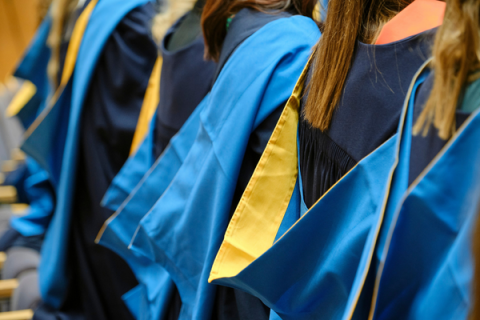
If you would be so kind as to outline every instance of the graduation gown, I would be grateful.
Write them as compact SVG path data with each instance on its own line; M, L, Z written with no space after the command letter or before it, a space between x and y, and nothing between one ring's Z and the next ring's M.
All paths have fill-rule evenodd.
M92 81L98 81L102 75L93 71L101 64L103 48L119 23L130 11L148 2L143 0L121 1L101 0L90 2L79 17L72 34L65 60L59 88L48 105L36 119L27 132L26 140L22 148L44 168L55 189L55 211L47 224L42 226L46 229L45 243L42 248L42 258L39 269L40 289L45 304L55 309L61 308L67 295L73 269L66 256L74 242L70 237L75 234L71 228L73 219L85 219L78 228L85 227L83 235L88 237L88 220L85 215L79 214L80 206L73 207L74 195L80 198L85 190L78 190L79 186L91 177L82 177L78 180L77 173L90 165L87 161L97 161L102 154L90 155L86 162L81 158L88 154L81 145L89 138L81 135L84 125L98 125L94 122L85 121L89 113L94 120L106 120L94 112L109 112L108 108L103 110L91 109L84 112L83 108L87 99L93 106L97 105L90 94L95 88L88 90ZM127 134L118 136L129 144L127 137L133 135L133 130L126 128L117 128L119 133L124 129ZM153 60L149 67L143 66L141 70L149 69L146 77L142 77L144 92L153 64ZM128 316L128 310L117 303L113 312ZM115 78L117 86L126 79L132 87L134 82L128 75L127 78ZM119 168L128 155L127 145L127 153L121 161L122 155L113 160ZM101 151L103 140L98 139L98 144L89 149ZM107 180L113 178L113 174L106 170L105 175L98 178ZM114 288L111 296L114 301L120 289ZM102 97L109 98L100 94L98 99L106 105L111 101L101 101ZM92 211L97 212L95 203L90 202ZM143 97L143 93L135 92L134 97ZM152 41L152 53L156 56L155 47ZM102 304L108 306L110 302L103 300ZM99 313L96 319L105 315ZM119 269L123 270L120 259ZM98 223L91 219L92 225ZM135 110L129 117L135 116ZM115 145L118 141L110 141ZM91 311L99 311L95 307ZM113 165L110 170L116 170ZM136 112L138 117L139 107ZM91 240L93 244L94 235Z
M15 77L25 80L23 85L10 104L6 112L7 116L11 117L16 116L22 123L25 128L29 127L38 114L45 106L51 90L47 73L47 67L50 57L50 49L47 44L47 41L51 25L51 17L49 13L42 22L37 31L14 73Z
M360 298L362 291L370 289L364 286L369 269L370 259L382 218L384 205L392 173L395 166L397 138L395 122L399 119L403 100L402 93L407 91L410 78L425 58L414 54L428 49L428 43L423 44L422 35L402 40L398 40L375 48L377 59L388 57L389 50L402 52L403 80L390 94L401 94L396 106L383 105L377 110L379 115L386 111L390 113L390 125L379 131L378 146L365 146L363 156L345 164L344 173L329 180L330 173L322 178L326 186L317 192L312 192L310 210L305 202L304 187L299 170L299 162L304 154L298 155L302 141L298 142L299 110L302 103L301 97L308 72L308 66L300 78L264 153L231 221L212 268L209 280L219 284L235 287L257 296L283 319L338 319L363 318L365 307L368 316L369 303ZM368 55L359 43L348 79L362 79L362 71L365 80L347 84L344 98L345 105L340 105L335 115L341 121L348 123L348 114L342 113L341 108L347 108L348 95L357 92L355 105L358 111L362 110L357 101L367 102L369 97L362 97L376 81L369 81ZM333 147L324 150L330 158L348 154L337 145L342 141L331 132L332 137L326 136L323 141L324 145ZM364 105L373 107L387 97L380 93L377 101ZM378 85L377 91L382 91L381 85L395 84L388 79ZM392 62L378 60L380 70ZM356 127L349 124L348 129L354 131ZM336 146L331 142L337 138Z
M150 260L128 249L130 242L141 219L160 196L158 183L150 177L153 163L164 151L171 139L184 124L188 127L192 120L191 115L210 89L215 69L215 63L203 61L204 45L203 38L201 34L189 44L174 51L167 49L168 43L190 13L178 20L167 33L160 46L163 63L161 73L161 80L153 90L157 90L160 95L159 102L147 136L135 154L131 156L113 181L103 200L103 205L118 212L107 221L97 239L98 243L107 247L121 255L130 265L140 284L125 296L137 319L163 319L177 312L171 302L176 289L172 281L164 269ZM144 183L148 178L151 183Z
M412 136L412 128L428 97L433 83L433 74L424 66L421 74L416 78L408 102L401 143L399 160L386 210L386 220L375 256L377 271L370 319L469 319L469 313L473 303L472 294L473 270L474 264L471 251L473 231L478 214L480 187L480 134L479 125L480 117L478 107L480 100L478 80L468 84L456 114L457 130L449 140L439 139L436 128L430 128L427 136ZM463 110L476 110L470 115Z
M209 270L230 218L230 209L244 154L251 134L272 112L285 103L311 51L319 36L319 29L312 20L299 16L288 18L281 18L267 24L248 38L233 52L221 71L211 91L192 115L190 126L186 123L165 151L158 164L159 178L156 185L164 191L161 197L150 211L142 220L132 243L132 248L160 264L166 269L179 289L183 304L180 319L210 319L216 287L207 283ZM181 148L180 152L176 151L177 146Z

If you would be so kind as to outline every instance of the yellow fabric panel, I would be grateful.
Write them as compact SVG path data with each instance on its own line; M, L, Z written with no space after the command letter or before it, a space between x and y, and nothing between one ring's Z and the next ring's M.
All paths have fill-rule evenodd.
M84 33L88 24L89 19L98 1L99 0L92 0L87 6L79 17L77 21L73 30L72 35L68 47L59 89L63 89L65 87L73 73L77 58L79 49L83 38ZM56 95L54 95L58 97L57 93L61 90L57 90Z
M20 89L14 97L6 110L6 117L12 117L18 114L23 107L30 101L35 94L37 90L35 85L31 82L26 80L22 85Z
M47 107L39 116L28 129L26 133L27 138L43 120L53 107L60 96L71 77L72 76L82 39L92 12L99 0L92 0L87 6L81 14L78 19L73 30L71 38L68 47L63 70L60 85L55 92Z
M0 320L28 320L32 319L33 315L33 310L27 309L25 310L14 311L4 312L0 312Z
M250 181L245 190L227 229L225 236L214 263L210 275L209 282L216 279L235 276L272 246L290 201L296 183L298 172L297 145L297 133L300 101L306 76L310 62L306 66L295 87L292 95L289 99L275 128Z
M157 107L160 97L160 80L162 64L163 59L159 56L157 59L151 74L145 94L144 99L137 124L132 143L130 151L130 155L134 153L142 142L146 136L149 128L150 123Z

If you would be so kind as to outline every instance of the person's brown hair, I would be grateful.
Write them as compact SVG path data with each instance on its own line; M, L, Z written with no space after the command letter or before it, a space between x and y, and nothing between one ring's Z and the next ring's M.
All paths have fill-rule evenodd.
M467 83L479 77L477 72L480 67L480 5L478 0L447 0L447 5L444 22L438 31L434 44L432 65L434 72L434 84L429 98L413 129L413 134L427 133L432 124L439 130L439 136L443 139L448 139L455 131L455 113L459 99Z
M227 19L239 11L244 8L251 8L259 11L274 10L282 11L293 10L302 15L312 18L318 0L207 0L202 15L202 27L205 40L205 56L211 60L218 61L220 53L227 31Z
M59 63L60 57L60 48L66 22L68 18L78 4L78 0L54 0L52 3L52 22L49 35L47 42L51 50L51 55L47 70L49 78L55 89L58 87L58 73L60 69Z
M357 41L361 41L368 44L374 44L382 26L414 0L331 0L328 5L328 9L322 36L316 46L315 54L312 66L313 70L311 79L308 86L308 96L304 111L304 116L313 126L323 131L329 128L335 109L340 102L349 69L351 65Z

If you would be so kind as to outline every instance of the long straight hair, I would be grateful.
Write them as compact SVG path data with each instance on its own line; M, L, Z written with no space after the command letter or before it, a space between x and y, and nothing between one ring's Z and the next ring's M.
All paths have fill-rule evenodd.
M153 37L157 43L161 42L169 28L182 16L187 12L193 8L196 1L194 0L168 0L165 5L161 7L158 14L153 18L152 33Z
M294 10L300 14L312 18L316 7L318 0L207 0L202 15L202 27L205 40L205 54L206 58L218 61L223 43L227 32L227 19L239 11L244 8L251 8L259 11L274 10L283 11Z
M60 48L66 22L71 13L74 11L78 3L78 0L54 0L52 3L52 23L47 42L51 50L51 54L47 69L48 76L55 90L58 86L58 73L60 69Z
M434 44L432 65L434 72L434 84L429 98L413 129L414 134L427 133L432 124L437 128L442 139L449 139L455 131L455 113L460 96L468 82L479 77L474 72L480 68L480 3L476 0L447 0L447 5L444 22L438 31Z
M368 44L373 44L380 31L382 26L414 0L330 0L322 36L317 45L312 66L313 70L311 79L308 86L308 95L304 113L305 118L315 127L323 131L327 130L330 125L335 109L340 102L347 75L351 65L357 41L361 41Z

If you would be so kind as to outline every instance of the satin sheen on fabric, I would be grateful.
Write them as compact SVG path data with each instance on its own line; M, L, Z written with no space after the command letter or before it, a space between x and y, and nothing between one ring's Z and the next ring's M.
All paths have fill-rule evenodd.
M410 147L412 119L407 122L400 155L399 169L392 184L393 193L389 200L386 216L390 216L382 231L381 241L376 254L378 268L374 298L369 319L468 319L471 306L471 284L473 280L473 261L471 252L473 229L477 215L478 194L480 193L480 110L476 110L466 121L412 184L408 187L408 180L411 148ZM461 107L470 106L476 109L480 104L478 97L466 94ZM416 86L420 85L430 72L426 69L416 81ZM416 92L412 92L408 108L413 110ZM478 85L478 80L469 86Z
M119 2L111 0L100 0L95 7L96 0L89 4L77 21L72 37L67 55L61 83L63 89L54 96L52 104L44 110L29 129L27 139L22 147L31 156L48 172L56 191L57 200L55 210L47 232L42 250L42 260L39 268L40 276L40 290L45 303L53 307L58 308L64 300L69 281L69 276L66 270L66 262L68 231L71 219L72 192L75 180L78 154L79 129L83 102L90 78L104 44L115 27L122 18L134 8L144 4L148 0L132 0Z
M257 296L283 319L314 319L321 318L346 319L357 318L354 312L368 315L369 303L362 298L359 311L357 305L366 281L373 253L382 222L390 184L397 161L399 145L397 139L400 133L391 138L360 162L336 184L306 213L301 208L302 200L297 179L298 171L296 140L299 105L306 69L286 107L257 168L255 174L245 192L226 233L224 243L219 251L209 279L214 283L235 287ZM419 30L424 31L436 25L425 23ZM395 23L384 27L395 28Z
M207 283L208 273L230 217L231 198L233 194L244 150L251 132L274 110L286 101L319 35L318 29L314 22L304 16L279 19L266 25L242 43L229 59L213 87L211 94L205 98L203 109L199 116L199 129L194 138L194 142L180 168L174 174L168 165L161 175L171 178L168 188L150 212L143 218L132 244L133 248L166 268L179 289L183 304L180 319L209 319L216 287ZM189 137L178 135L179 140L188 143ZM167 147L164 156L170 151ZM250 54L255 49L255 55Z

